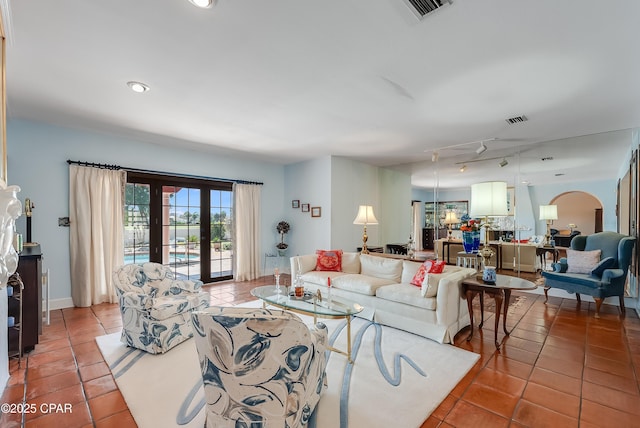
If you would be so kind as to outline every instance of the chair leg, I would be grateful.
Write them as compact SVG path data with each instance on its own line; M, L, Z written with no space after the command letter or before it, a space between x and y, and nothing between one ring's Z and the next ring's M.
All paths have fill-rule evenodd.
M624 301L624 296L622 295L619 296L620 304L621 315L624 317L626 314L625 306Z
M548 290L551 288L545 286L544 289L545 299L544 303L546 304L548 300Z
M603 299L601 298L594 298L596 305L596 309L595 318L600 318L599 315L600 308L603 301Z
M581 297L579 293L576 293L576 299L578 303L581 303Z

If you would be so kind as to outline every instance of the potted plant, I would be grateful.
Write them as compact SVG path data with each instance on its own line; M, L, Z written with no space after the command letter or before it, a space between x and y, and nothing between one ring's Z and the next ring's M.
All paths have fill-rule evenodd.
M288 244L284 243L284 235L290 231L290 224L285 221L280 221L275 228L280 235L280 242L276 246L278 250L278 254L281 256L284 256L288 247Z

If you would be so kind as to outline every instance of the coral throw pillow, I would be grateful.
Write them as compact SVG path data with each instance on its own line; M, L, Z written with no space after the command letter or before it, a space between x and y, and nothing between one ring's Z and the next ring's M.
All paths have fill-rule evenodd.
M410 283L419 287L422 287L426 274L433 273L437 274L442 273L446 264L444 260L438 261L426 260L420 267L416 273Z
M432 262L428 261L422 264L418 269L416 273L412 279L410 283L413 285L420 287L422 286L422 283L427 272L427 268L426 264Z
M342 258L343 250L317 250L316 253L317 256L316 271L333 271L340 272L342 269Z

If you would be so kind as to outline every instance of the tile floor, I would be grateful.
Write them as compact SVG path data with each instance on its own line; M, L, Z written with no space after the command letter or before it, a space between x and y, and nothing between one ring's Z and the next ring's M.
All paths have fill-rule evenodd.
M633 309L628 309L626 318L620 320L615 307L604 305L600 319L593 319L594 304L583 302L580 308L573 299L551 298L546 306L543 296L523 293L513 294L506 325L513 330L509 338L499 331L502 349L497 352L493 343L493 301L485 300L485 326L468 342L468 328L456 336L456 346L479 353L482 357L477 364L424 423L421 427L623 427L638 426L640 419L640 320ZM35 413L3 413L0 418L0 427L136 427L135 423L95 343L94 337L120 330L121 322L117 304L104 304L86 308L75 308L53 311L50 326L44 326L40 342L18 367L16 359L10 362L11 377L0 402L16 404L24 402L37 409ZM229 282L208 287L212 304L236 304L251 300L250 289L271 279L242 283ZM42 403L69 404L73 412L45 414L39 410ZM475 318L479 319L479 307L475 308Z

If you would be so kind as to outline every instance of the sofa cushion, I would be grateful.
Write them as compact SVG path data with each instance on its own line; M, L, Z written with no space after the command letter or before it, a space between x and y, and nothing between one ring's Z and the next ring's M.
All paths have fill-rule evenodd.
M332 278L332 288L344 290L362 294L374 296L379 287L395 283L397 281L360 274L342 274L342 275Z
M331 277L332 285L334 285L334 281L336 277L347 275L343 272L327 271L314 271L316 270L305 273L301 276L303 281L319 285L327 285L327 278Z
M316 266L315 270L320 271L334 271L338 272L342 271L342 250L317 250L316 253L317 257Z
M360 265L360 253L354 252L343 252L342 257L342 272L354 274L360 273L361 266Z
M420 268L424 263L413 261L403 260L403 265L401 278L401 282L404 283L409 284Z
M361 268L361 274L373 277L390 280L390 283L399 283L401 279L403 264L403 260L361 254L360 258Z
M567 273L573 273L590 274L593 269L597 266L600 261L601 250L583 251L568 249L566 250L567 256Z
M425 298L421 296L421 290L411 285L404 283L400 284L394 284L383 286L378 288L375 295L379 298L408 305L431 310L436 310L436 298Z

